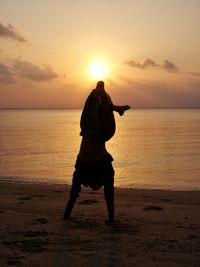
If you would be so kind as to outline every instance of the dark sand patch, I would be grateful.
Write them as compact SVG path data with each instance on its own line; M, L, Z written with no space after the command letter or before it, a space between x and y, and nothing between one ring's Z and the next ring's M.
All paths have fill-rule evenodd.
M148 211L154 210L155 211L161 211L164 209L158 206L150 205L145 207L144 206L143 210Z
M83 200L78 202L78 204L83 205L89 205L98 203L98 201L94 199L90 199L88 200Z
M13 234L21 235L25 237L39 237L37 236L41 237L44 237L49 235L50 233L46 231L39 231L27 230L29 231L21 232L16 232Z
M22 262L18 260L9 260L5 263L7 263L7 265L19 265L20 263L20 265L24 262Z
M32 195L23 197L19 197L16 199L21 200L30 200L34 198L43 198L46 196L42 195L38 194L39 195Z
M49 221L45 218L38 218L37 221L38 222L41 224L47 224L48 222Z
M156 201L154 200L158 201L169 202L172 200L168 198L159 198L146 195L145 194L144 199L148 199Z
M100 195L102 193L95 191L96 192L92 191L87 193L89 194Z

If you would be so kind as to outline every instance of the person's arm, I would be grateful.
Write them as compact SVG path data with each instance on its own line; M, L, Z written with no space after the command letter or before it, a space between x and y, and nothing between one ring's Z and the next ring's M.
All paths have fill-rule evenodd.
M109 111L111 109L114 111L118 112L120 116L122 116L126 110L130 109L131 107L128 105L121 105L123 106L115 105L113 104L111 99L109 95L105 92L98 92L99 96L99 100L100 104L105 112Z
M113 105L112 107L113 111L114 111L118 112L120 116L122 116L126 110L130 109L131 107L128 105L119 106L117 105Z

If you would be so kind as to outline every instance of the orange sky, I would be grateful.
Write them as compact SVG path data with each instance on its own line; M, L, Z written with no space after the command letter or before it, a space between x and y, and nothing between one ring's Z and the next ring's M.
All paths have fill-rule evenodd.
M19 1L0 0L0 108L24 107L55 108L80 108L91 89L95 87L96 82L88 72L88 65L98 61L109 65L109 72L105 80L107 90L116 104L128 104L136 108L161 107L200 107L200 37L199 33L200 25L199 15L200 5L200 0L108 0L95 1L87 0L68 1L64 0Z

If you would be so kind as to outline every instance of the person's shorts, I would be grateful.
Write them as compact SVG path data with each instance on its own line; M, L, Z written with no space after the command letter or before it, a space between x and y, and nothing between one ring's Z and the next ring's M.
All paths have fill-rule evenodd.
M88 186L94 190L97 190L104 186L105 198L109 198L109 193L111 198L113 198L114 192L114 170L112 164L113 158L108 152L102 159L94 163L88 163L81 160L78 155L76 162L74 174L73 173L73 178L71 192L71 196L74 197L78 197L81 190L81 185L88 187Z

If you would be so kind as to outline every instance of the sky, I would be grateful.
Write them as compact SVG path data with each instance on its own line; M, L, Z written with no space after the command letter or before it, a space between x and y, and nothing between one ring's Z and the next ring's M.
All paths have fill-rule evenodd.
M200 0L103 0L99 1L89 0L42 0L38 1L28 0L0 0L0 108L81 108L87 96L96 85L97 80L90 74L88 66L96 63L106 65L108 70L104 79L107 91L115 104L128 104L135 108L200 108Z

